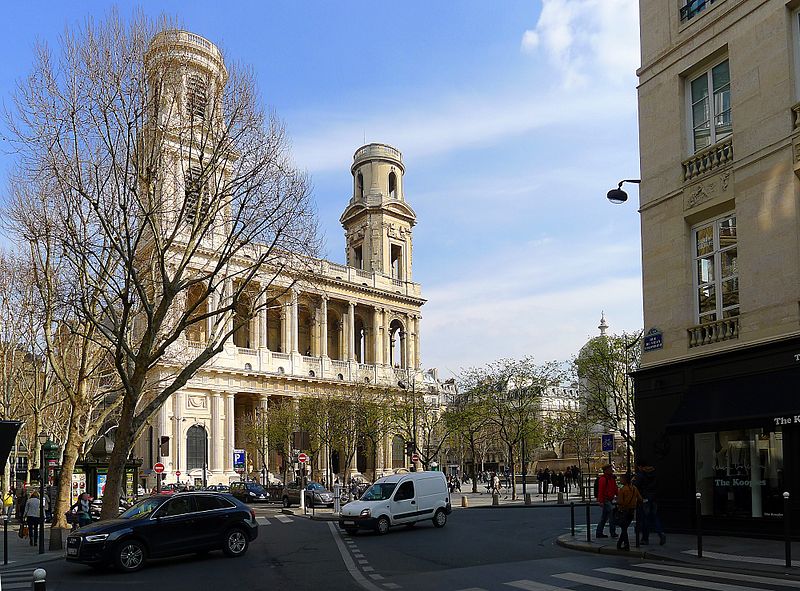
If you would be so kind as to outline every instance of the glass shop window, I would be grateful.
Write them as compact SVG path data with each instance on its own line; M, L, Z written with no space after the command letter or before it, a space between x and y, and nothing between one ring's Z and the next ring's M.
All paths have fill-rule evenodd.
M771 432L761 428L702 433L695 433L695 468L697 491L701 493L701 506L703 514L724 517L782 517L784 483L782 430L776 426Z

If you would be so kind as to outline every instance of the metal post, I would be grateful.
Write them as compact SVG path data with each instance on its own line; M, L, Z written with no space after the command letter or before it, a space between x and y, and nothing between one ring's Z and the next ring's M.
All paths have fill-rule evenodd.
M575 504L574 502L570 502L571 524L571 529L572 535L574 538L575 534Z
M8 519L9 521L8 515L3 515L3 527L4 533L3 548L4 552L3 556L4 556L3 564L6 565L8 564Z
M44 444L41 444L40 449L40 490L39 525L37 526L39 530L39 554L44 554L45 550L44 537L45 530L44 523L44 507L45 481L47 478L47 471Z
M591 516L590 518L591 503L587 501L586 506L586 513L587 535L587 542L591 542Z
M702 558L703 554L702 533L702 516L701 499L702 495L698 492L696 495L696 524L697 546L697 554L698 558Z
M522 488L523 498L525 498L526 492L526 478L527 474L526 467L526 461L525 438L523 435L522 442ZM515 482L514 485L515 488Z
M785 565L788 569L792 566L791 551L790 515L790 492L784 492L783 495L784 526L785 542Z
M33 571L33 585L32 587L33 591L46 591L46 572L43 568L38 568Z
M203 470L203 490L207 489L208 485L207 478L208 456L208 433L204 424L203 428L204 434L204 447Z

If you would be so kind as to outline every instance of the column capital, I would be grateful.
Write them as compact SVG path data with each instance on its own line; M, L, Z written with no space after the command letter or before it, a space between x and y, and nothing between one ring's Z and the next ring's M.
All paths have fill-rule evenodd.
M378 306L373 306L374 311L377 313L382 313L385 309L384 307Z
M357 304L357 302L350 300L348 300L348 305L350 308L354 308Z
M320 298L323 302L327 302L330 300L330 296L326 293L322 293L321 295L320 293Z

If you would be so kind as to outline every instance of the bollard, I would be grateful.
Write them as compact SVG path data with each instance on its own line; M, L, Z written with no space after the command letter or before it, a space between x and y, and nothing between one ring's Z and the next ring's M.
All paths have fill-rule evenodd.
M560 491L557 494L557 503L560 504L564 504L564 493Z
M697 550L697 557L701 559L703 554L702 535L702 522L701 493L697 492L696 495L696 516Z
M575 537L575 504L574 502L570 502L571 522L571 526L572 536Z
M790 492L784 492L783 495L784 502L783 506L784 516L785 550L785 565L788 569L792 566L791 551L790 513Z
M587 542L591 542L591 519L590 514L591 508L591 504L587 502L586 505L586 513L587 535Z
M492 498L492 506L499 506L499 494L497 493L493 493Z
M525 494L524 503L526 505L530 505L532 504L532 500L530 492Z
M3 528L4 532L3 547L3 564L6 565L8 564L8 523L9 519L6 514L3 518Z
M468 500L466 496L462 495L461 500L461 506L465 508L469 507L469 505Z
M33 591L46 591L46 572L43 568L38 568L33 571L33 583L32 587Z

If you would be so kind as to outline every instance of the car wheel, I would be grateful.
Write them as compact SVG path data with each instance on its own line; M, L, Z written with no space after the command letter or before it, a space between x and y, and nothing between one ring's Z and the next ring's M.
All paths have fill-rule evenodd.
M389 520L386 516L382 516L377 520L376 527L376 531L378 535L385 535L389 530L390 524Z
M438 509L435 514L432 521L434 526L438 528L444 527L447 521L447 516L446 512L442 509Z
M135 540L125 540L118 545L115 555L115 563L118 568L125 572L134 572L140 569L144 565L146 558L146 552L143 544Z
M358 530L357 528L346 528L345 530L349 535L353 536L357 534Z
M245 532L240 529L231 529L226 533L223 546L223 552L230 557L238 557L245 554L249 545L249 540Z
M289 508L290 506L290 502L288 497L286 496L284 496L282 500L283 507L285 508Z

